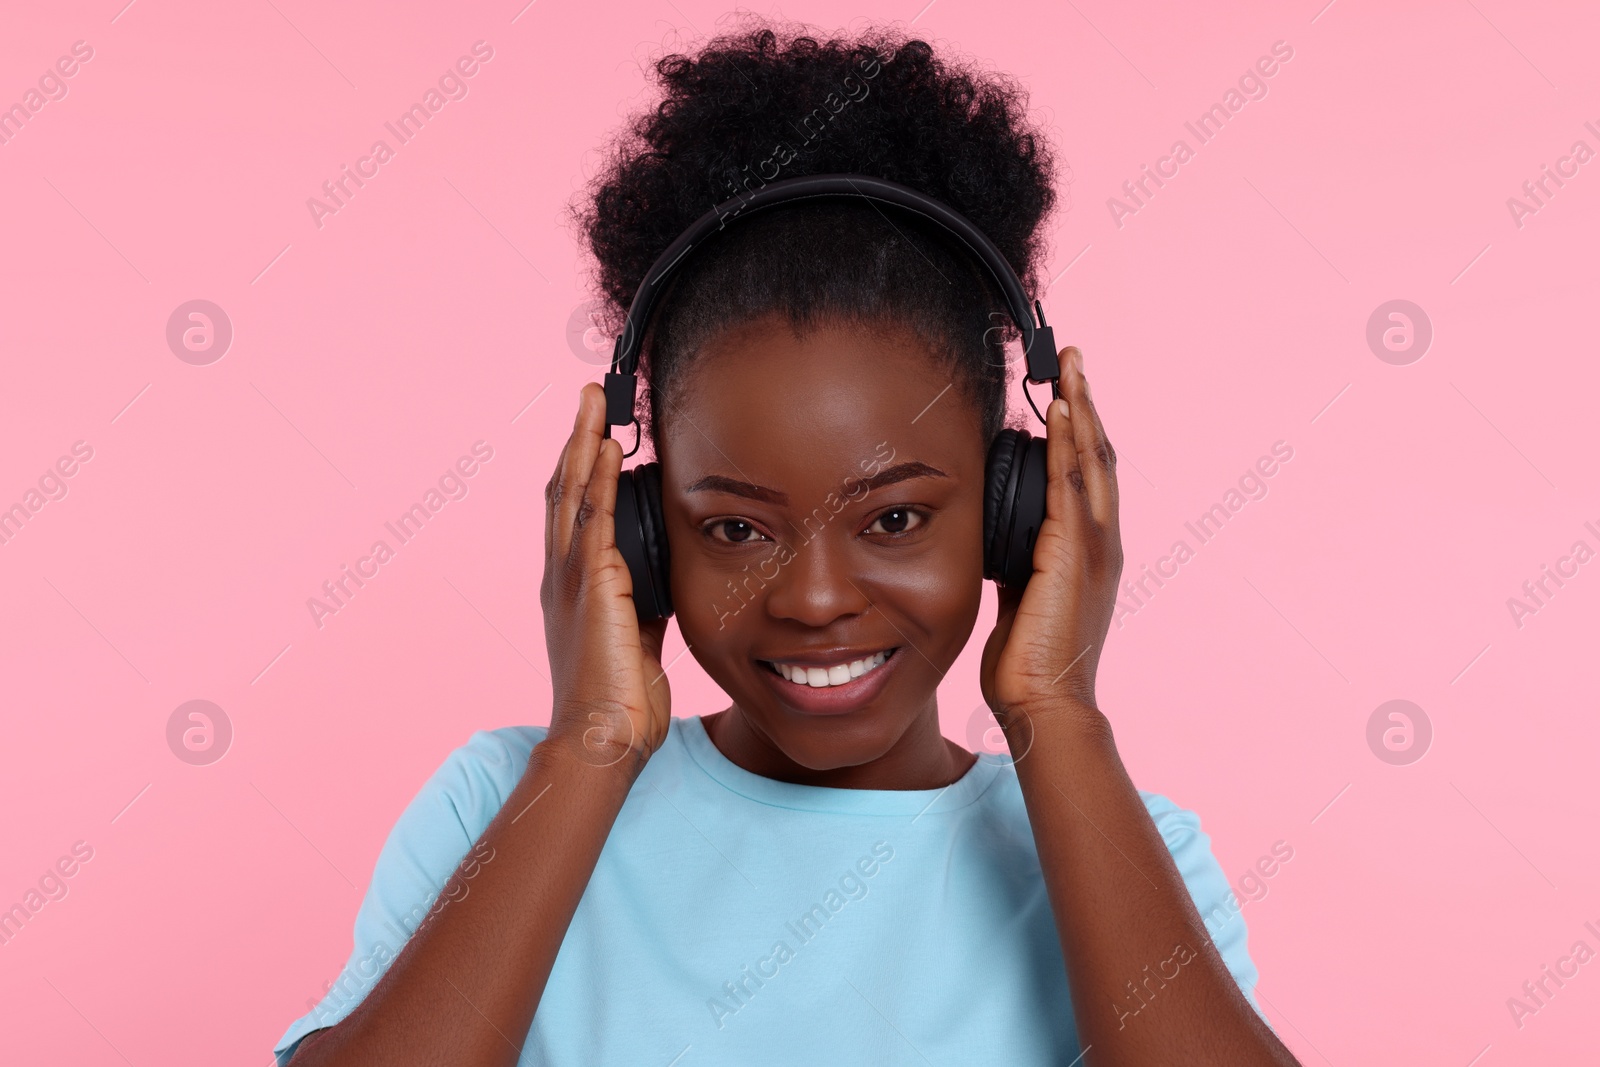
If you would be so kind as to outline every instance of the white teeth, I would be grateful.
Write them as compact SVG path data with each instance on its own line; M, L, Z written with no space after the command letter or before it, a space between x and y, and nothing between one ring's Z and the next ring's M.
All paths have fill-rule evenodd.
M786 679L793 683L821 688L845 684L876 668L886 661L890 652L886 650L869 657L827 667L813 666L796 666L780 663L770 664Z

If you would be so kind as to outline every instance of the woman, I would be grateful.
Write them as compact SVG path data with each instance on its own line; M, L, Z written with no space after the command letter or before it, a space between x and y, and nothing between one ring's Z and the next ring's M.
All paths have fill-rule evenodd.
M321 1006L291 1026L277 1049L280 1064L628 1064L731 1063L1294 1064L1247 996L1257 977L1224 879L1194 815L1128 781L1093 686L1121 568L1115 464L1074 348L1063 349L1059 398L1048 406L1048 508L1027 585L1000 589L999 621L982 654L981 687L1015 759L980 758L941 736L935 689L972 634L981 601L985 454L1005 422L1009 379L1000 299L968 256L932 228L863 200L782 205L729 226L683 264L646 337L641 427L660 461L672 600L687 648L733 701L716 714L673 718L661 651L666 621L637 618L630 574L613 538L622 446L608 436L600 386L582 387L573 430L546 490L544 617L555 694L550 726L481 731L447 759L395 824L357 917L352 961ZM1025 121L1020 90L881 30L829 42L759 26L655 65L665 98L621 135L578 211L615 327L656 256L709 207L779 176L850 172L900 182L945 202L983 229L1037 295L1041 223L1055 202L1047 144Z

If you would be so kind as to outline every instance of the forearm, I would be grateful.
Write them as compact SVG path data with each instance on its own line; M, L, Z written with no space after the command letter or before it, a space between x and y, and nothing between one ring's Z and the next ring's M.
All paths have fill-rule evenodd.
M349 1017L304 1041L292 1061L295 1067L380 1063L396 1066L447 1063L484 1067L515 1064L562 942L612 826L636 776L621 764L601 768L570 754L568 748L547 740L534 748L527 770L479 841L493 859L478 868L464 894L448 885L441 895L457 897L431 913L411 937L386 973Z
M1106 718L1093 708L1074 705L1060 711L1020 718L1007 729L1017 769L1064 955L1077 1027L1088 1067L1128 1067L1162 1063L1194 1065L1293 1065L1297 1062L1248 1003L1210 938L1168 850L1120 760Z

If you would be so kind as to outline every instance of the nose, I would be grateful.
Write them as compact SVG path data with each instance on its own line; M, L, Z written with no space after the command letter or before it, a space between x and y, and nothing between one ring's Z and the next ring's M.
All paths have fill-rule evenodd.
M851 546L830 535L832 530L818 532L810 540L798 539L789 543L793 556L769 584L765 603L767 614L774 618L791 620L813 628L825 627L841 617L863 614L872 606L858 574L852 574Z

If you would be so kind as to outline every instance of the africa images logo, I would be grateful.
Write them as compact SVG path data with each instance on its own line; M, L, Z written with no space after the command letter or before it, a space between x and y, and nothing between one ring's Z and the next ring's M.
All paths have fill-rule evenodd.
M1165 184L1179 175L1182 166L1194 159L1199 148L1219 136L1228 122L1250 102L1264 99L1269 93L1268 80L1295 56L1293 48L1285 39L1273 42L1270 56L1264 54L1238 78L1236 87L1227 88L1220 101L1214 103L1193 121L1184 121L1184 127L1196 140L1194 148L1183 138L1175 139L1167 154L1158 158L1153 169L1147 164L1140 164L1141 176L1123 182L1122 187L1126 200L1113 196L1107 198L1106 205L1113 222L1120 231L1125 225L1128 217L1138 214Z
M356 159L353 172L349 165L341 164L341 175L322 184L324 200L315 196L307 198L306 205L317 230L323 229L325 216L338 214L366 183L380 174L380 167L394 159L398 147L408 143L419 134L432 117L442 111L447 102L463 100L469 93L468 80L495 56L494 49L482 39L473 43L470 56L463 55L437 79L437 87L431 86L424 92L420 101L415 102L392 122L384 122L384 128L396 139L394 148L383 138L373 141L368 154Z
M872 844L870 855L863 855L837 879L837 888L830 886L821 897L797 918L785 922L783 929L796 942L792 948L787 937L775 940L769 953L756 961L753 968L746 964L735 978L724 983L721 992L707 998L707 1008L718 1029L724 1029L727 1019L741 1011L766 984L780 974L782 968L796 958L798 951L819 936L828 922L851 902L864 899L870 891L868 880L876 876L895 855L893 846L884 839Z
M770 155L757 163L753 174L748 163L741 168L742 178L722 178L730 196L743 196L764 187L766 183L777 179L783 167L794 161L800 153L815 147L814 142L829 129L828 125L852 103L858 104L866 100L870 94L868 82L881 72L880 58L858 60L857 68L861 76L846 75L836 91L829 92L817 107L789 124L791 130L799 135L798 148L779 136ZM719 217L723 225L742 211L745 205L741 200L739 205Z
M481 439L472 444L471 455L461 455L418 500L392 521L385 521L384 527L397 543L392 547L384 538L375 539L366 554L356 559L353 570L350 564L341 564L341 574L322 583L323 597L307 597L306 606L317 629L322 629L328 616L336 615L347 606L365 584L379 575L383 566L395 558L398 548L410 543L449 502L463 500L470 491L470 481L496 455L491 444Z

